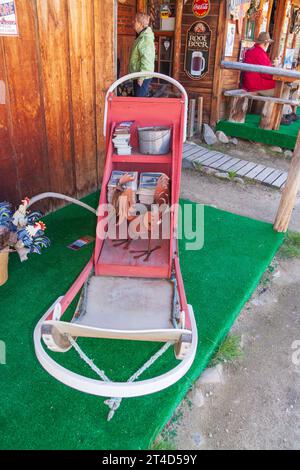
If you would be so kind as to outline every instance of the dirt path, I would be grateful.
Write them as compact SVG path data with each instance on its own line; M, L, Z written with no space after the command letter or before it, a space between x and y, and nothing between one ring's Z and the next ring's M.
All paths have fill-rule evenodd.
M299 400L300 378L300 353L298 366L292 360L293 344L297 339L300 345L300 259L290 260L275 260L273 273L266 274L261 284L243 310L234 325L231 332L241 336L244 356L235 363L223 365L223 383L213 384L205 384L197 383L177 412L177 424L167 427L163 434L164 439L171 440L178 450L204 449L300 449L300 409ZM182 182L182 197L187 198L239 214L270 222L274 220L281 192L261 186L245 185L221 181L213 177L202 176L194 171L184 170ZM298 199L289 228L300 232L300 199Z

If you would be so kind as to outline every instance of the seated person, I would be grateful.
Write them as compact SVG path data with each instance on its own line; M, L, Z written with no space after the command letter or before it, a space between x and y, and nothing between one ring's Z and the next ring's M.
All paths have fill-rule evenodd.
M272 75L259 72L243 72L242 87L247 91L254 92L259 95L272 97L275 93L275 82ZM272 67L273 65L267 53L270 43L274 42L270 37L269 32L261 32L252 48L246 51L245 56L244 63L253 64ZM283 113L282 124L288 124L298 117L293 113L290 105L283 105ZM290 87L286 85L283 90L282 97L284 99L289 99L290 93Z
M261 95L268 96L274 96L275 86L275 82L272 77L273 76L268 74L257 72L243 72L243 81L242 86L246 91L255 92ZM272 62L266 52L270 44L273 40L270 37L269 33L262 32L256 41L254 46L250 49L246 51L245 56L244 62L250 64L260 65L267 66L272 66Z

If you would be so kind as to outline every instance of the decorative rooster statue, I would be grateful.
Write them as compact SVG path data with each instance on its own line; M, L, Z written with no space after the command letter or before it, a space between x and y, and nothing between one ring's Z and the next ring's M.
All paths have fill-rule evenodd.
M126 174L121 177L113 195L112 202L117 214L119 221L119 226L125 219L129 222L140 216L135 215L134 207L133 194L131 188L126 188L126 184L134 179L130 174ZM158 222L153 216L153 215L149 209L143 218L142 225L140 224L140 231L148 230L148 245L147 250L131 250L130 253L137 253L139 254L133 257L136 259L145 257L143 261L148 261L151 254L162 247L158 246L152 249L151 248L151 236L152 228L154 223L161 224L162 212L159 212ZM163 173L158 180L156 185L153 204L157 205L160 209L164 205L169 204L169 177ZM132 240L129 238L126 240L119 241L113 246L118 246L125 244L124 249L127 249Z
M26 216L27 208L30 202L30 199L27 197L25 197L22 201L17 210L13 215L12 219L12 223L17 227L21 227L26 225L27 221Z
M26 260L29 253L36 253L41 254L42 248L46 248L50 246L50 240L44 234L46 227L44 223L40 221L32 225L28 225L24 228L18 230L17 235L17 241L15 247L19 254L22 261Z
M0 250L9 249L18 253L21 261L24 261L28 259L28 254L33 253L41 254L42 249L50 246L50 239L43 234L46 227L44 223L38 220L43 216L39 211L29 212L28 208L30 201L26 196L22 201L17 210L14 212L10 203L6 202L0 202Z

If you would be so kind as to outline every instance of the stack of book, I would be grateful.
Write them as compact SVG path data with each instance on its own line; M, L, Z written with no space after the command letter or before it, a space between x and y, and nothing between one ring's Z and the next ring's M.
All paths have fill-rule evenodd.
M140 174L140 180L138 192L139 197L139 201L140 203L150 205L154 203L154 196L158 179L159 179L162 174L163 173L146 172Z
M134 179L125 184L125 188L130 188L132 191L132 204L136 203L137 184L138 180L138 172L132 171L127 172L114 170L111 175L110 180L107 186L107 200L109 204L111 204L114 191L119 182L120 178L124 175L127 174L133 177L134 177Z
M126 121L118 124L116 126L114 130L113 140L114 146L116 150L118 155L130 155L131 153L132 148L130 144L131 130L132 124L133 126L134 121Z

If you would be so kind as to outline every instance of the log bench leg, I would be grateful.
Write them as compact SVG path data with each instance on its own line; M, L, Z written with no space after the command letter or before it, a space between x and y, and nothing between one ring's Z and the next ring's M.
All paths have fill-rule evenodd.
M278 130L280 125L282 114L283 104L274 103L270 102L265 102L261 115L261 117L259 127L263 129L272 130Z
M240 97L233 97L231 99L229 113L229 122L242 123L246 122L245 121L246 116L248 108L248 104L249 100L248 98Z

